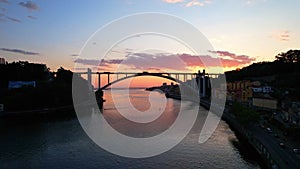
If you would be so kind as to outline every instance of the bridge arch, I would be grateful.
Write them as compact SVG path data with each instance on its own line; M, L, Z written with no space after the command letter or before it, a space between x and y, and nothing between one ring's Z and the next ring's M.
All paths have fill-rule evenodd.
M114 81L107 84L100 88L100 90L104 90L108 88L110 86L121 81L131 78L143 76L151 76L164 78L178 83L181 84L182 84L186 85L180 80L172 77L167 74L159 73L138 73L136 74L135 74L121 78L118 79Z

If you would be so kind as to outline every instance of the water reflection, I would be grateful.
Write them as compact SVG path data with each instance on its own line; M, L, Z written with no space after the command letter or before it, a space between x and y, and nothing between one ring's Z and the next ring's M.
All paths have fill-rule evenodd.
M202 120L205 115L200 114L195 125L182 142L169 151L155 157L140 159L123 158L112 154L100 148L90 140L84 132L76 119L64 121L50 122L40 122L32 123L29 118L29 123L18 123L14 120L6 121L0 120L0 130L1 134L0 145L0 168L50 168L72 168L76 169L87 168L176 168L260 168L255 155L250 154L242 149L245 145L240 142L224 121L221 121L217 129L209 140L203 144L198 144L199 130L201 127L198 122ZM105 99L108 101L104 104L105 109L103 114L112 126L119 131L130 136L137 137L148 137L159 133L167 129L173 123L177 116L180 106L180 102L172 99L167 100L167 107L162 115L153 122L144 124L131 122L118 113L112 103L109 99L110 95L109 91L105 91ZM149 93L142 90L137 90L132 93L132 98L141 97L147 98ZM137 108L143 105L138 99L132 99ZM192 108L192 103L186 101L187 109Z
M145 91L141 92L140 90L134 90L130 92L131 104L137 109L142 111L137 113L130 111L130 105L125 106L118 110L116 108L113 100L112 99L112 93L115 99L119 102L123 101L127 97L121 94L118 94L118 91L108 92L105 96L105 100L107 100L104 105L104 109L103 114L105 118L112 127L121 133L133 137L150 137L158 134L164 131L170 127L176 119L178 114L180 110L180 102L176 100L169 99L164 110L162 110L162 114L158 118L151 122L147 123L139 123L130 121L119 112L120 111L128 112L127 116L138 116L144 118L146 118L142 116L151 116L150 112L151 113L155 113L152 111L146 112L142 112L148 110L143 107L144 105L150 105L148 98L150 92ZM161 97L165 98L164 94L161 94L157 92L159 94L155 95L158 101ZM150 106L148 106L149 110Z

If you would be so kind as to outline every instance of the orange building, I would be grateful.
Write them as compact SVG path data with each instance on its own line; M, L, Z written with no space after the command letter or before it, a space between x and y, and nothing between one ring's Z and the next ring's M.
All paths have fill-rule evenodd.
M227 82L227 99L233 101L243 102L247 102L253 97L252 86L252 82L251 84L250 80L242 80L244 81Z

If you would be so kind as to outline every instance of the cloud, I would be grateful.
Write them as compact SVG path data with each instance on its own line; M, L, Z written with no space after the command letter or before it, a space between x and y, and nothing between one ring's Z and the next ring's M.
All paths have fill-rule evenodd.
M109 52L114 53L123 53L121 51L117 50L112 50Z
M21 20L15 18L9 17L7 16L6 18L11 21L19 23L21 23Z
M187 64L187 66L193 67L197 66L202 67L214 67L221 66L229 68L233 67L239 67L244 65L250 63L256 59L250 59L244 55L237 56L235 55L238 59L235 59L231 57L226 56L226 58L223 56L219 56L219 58L213 57L209 55L201 55L201 56L185 54L181 54L179 57Z
M282 42L286 42L290 40L290 31L286 30L282 31L278 31L271 33L271 36L270 37L277 40Z
M154 67L150 67L146 70L153 71L161 71L161 69L159 68Z
M88 69L86 68L80 67L76 67L72 69L79 71L86 70Z
M245 0L245 4L251 6L249 5L254 5L256 3L263 3L268 1L266 0Z
M26 8L31 11L38 10L39 8L37 4L31 1L26 1L28 2L20 2L19 5Z
M14 49L4 48L0 48L0 50L4 51L9 52L17 53L27 55L40 55L40 53L32 52L19 49Z
M184 6L188 7L197 6L201 6L201 7L211 3L212 1L210 0L206 0L202 2L201 2L197 0L193 0L189 2Z
M180 3L185 1L183 0L163 0L163 2L170 3Z
M0 0L1 3L7 3L8 5L9 1L7 0Z
M188 7L195 6L203 6L206 4L204 2L200 2L196 0L194 0L189 2L184 6Z
M109 66L111 64L118 64L122 63L123 60L122 59L118 59L106 60L102 59L100 63L100 60L94 59L83 59L77 58L79 59L75 59L74 62L77 63L85 65L101 66Z
M0 7L0 9L2 12L6 12L8 10L6 8Z
M181 54L159 53L152 54L148 53L133 53L127 55L126 59L120 59L102 60L101 64L102 68L111 66L113 64L120 64L125 65L133 69L148 70L152 70L156 71L161 70L178 70L185 71L190 69L190 67L214 67L221 66L231 68L239 67L252 62L256 60L255 58L252 58L246 55L237 55L233 53L226 51L209 51L210 53L218 55L220 57L214 57L210 55L199 55ZM80 63L85 65L89 65L98 66L100 60L88 59L76 59L75 62Z
M252 4L253 2L253 0L247 0L246 3L248 5Z
M79 59L75 59L74 62L75 63L79 63L85 65L91 65L98 66L100 61L96 59L83 59L77 58Z
M289 41L290 39L290 32L289 31L286 31L282 32L279 36L280 40L283 41Z
M233 53L226 51L208 51L215 54L216 54L221 57L221 59L223 66L228 67L235 67L240 66L246 64L248 64L256 60L255 58L252 58L246 55L237 55Z
M32 16L28 15L30 16L26 16L30 19L34 19L32 20L38 19L36 17Z
M4 22L8 20L19 23L21 23L21 20L11 17L4 15L6 14L0 13L0 22Z

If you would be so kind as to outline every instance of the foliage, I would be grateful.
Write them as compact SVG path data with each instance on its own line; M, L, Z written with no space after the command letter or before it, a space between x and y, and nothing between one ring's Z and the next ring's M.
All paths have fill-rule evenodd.
M26 61L21 61L17 62L14 62L6 64L0 64L0 77L1 75L0 87L5 87L8 85L8 81L41 81L49 79L51 76L50 69L44 64L40 64L30 63Z
M231 112L234 114L235 114L236 118L240 121L241 124L246 125L256 121L259 119L259 114L255 111L243 106L244 105L242 105L238 103L234 103L230 111Z
M239 70L230 71L225 73L227 81L231 82L232 81L247 80L251 80L255 81L258 80L271 86L281 91L289 90L294 92L291 92L293 96L300 98L300 50L290 50L286 52L278 54L279 55L275 56L276 60L272 62L264 62L254 63L250 65Z
M239 70L230 71L225 73L226 75L227 81L233 81L246 79L258 77L275 76L280 76L279 78L283 75L292 75L290 74L296 75L300 75L300 50L289 50L288 52L277 54L279 55L275 56L276 60L272 62L262 62L254 63L250 65Z
M70 70L66 70L62 67L58 69L55 77L53 72L50 72L46 65L30 63L26 62L13 62L13 63L0 66L0 69L5 71L8 73L4 79L6 84L0 88L0 103L4 103L6 111L30 110L33 109L46 108L69 105L73 104L72 95L72 82L73 74ZM29 80L33 80L37 82L36 88L30 87L25 87L17 89L8 89L7 85L7 81L11 80L20 80L24 81ZM86 93L88 93L88 88L87 81L81 78L80 77L81 86L80 90L86 90Z
M278 54L275 58L277 59L275 60L285 63L293 63L300 62L300 50L290 50L287 52Z

